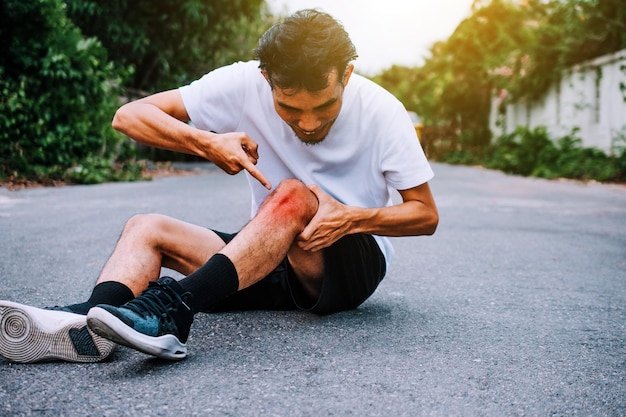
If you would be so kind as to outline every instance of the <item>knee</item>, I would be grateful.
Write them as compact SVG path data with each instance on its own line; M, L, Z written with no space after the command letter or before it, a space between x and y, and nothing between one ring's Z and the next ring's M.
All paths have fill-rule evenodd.
M157 236L164 227L165 220L165 216L153 213L147 214L138 214L131 217L126 223L122 232L122 237L138 237L144 240L150 240L152 236Z
M289 195L310 192L308 188L304 183L299 180L295 179L283 179L279 184L273 194L285 194Z
M292 218L301 219L307 223L316 213L318 206L318 201L314 194L305 184L298 180L294 179L286 179L280 183L266 201L273 214L282 218Z

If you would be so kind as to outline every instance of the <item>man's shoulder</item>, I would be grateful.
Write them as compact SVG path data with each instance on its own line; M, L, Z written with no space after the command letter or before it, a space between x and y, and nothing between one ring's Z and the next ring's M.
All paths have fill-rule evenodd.
M246 91L253 89L258 89L259 85L263 85L263 79L258 68L258 62L254 61L240 61L231 64L216 68L203 75L202 77L186 85L180 87L181 94L188 96L193 96L198 100L205 101L209 98L214 99L220 96L246 96Z
M251 74L259 74L260 72L257 61L238 61L227 65L219 67L208 72L204 77L218 76L245 77L249 76Z
M373 81L365 76L358 73L353 73L350 79L349 84L355 85L360 89L370 90L368 89L376 90L381 87Z
M348 109L348 113L355 115L359 118L359 124L366 124L370 126L382 125L386 126L399 115L406 112L402 103L391 93L373 81L361 75L356 74L351 78L346 90L345 101Z
M254 60L250 60L248 61L238 61L232 63L232 64L225 66L227 67L236 68L245 71L259 72L259 62Z
M349 83L352 87L352 93L357 97L367 100L374 100L384 105L388 105L392 102L399 103L399 100L394 95L384 88L370 79L360 74L353 74Z

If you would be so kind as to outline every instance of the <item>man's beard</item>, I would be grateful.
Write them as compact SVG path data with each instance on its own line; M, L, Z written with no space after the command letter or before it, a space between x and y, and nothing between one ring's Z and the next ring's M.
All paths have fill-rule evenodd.
M303 130L291 125L290 126L300 141L304 144L308 146L314 146L319 144L324 141L324 140L328 135L333 125L336 120L336 118L327 123L322 129L318 129L319 131L324 130L326 131L324 135L318 138L314 138L316 134L307 135ZM300 135L297 134L300 133Z
M303 139L299 137L297 138L301 141L300 142L308 146L315 146L320 144L328 135L328 132L327 134L318 139L312 140L303 140Z

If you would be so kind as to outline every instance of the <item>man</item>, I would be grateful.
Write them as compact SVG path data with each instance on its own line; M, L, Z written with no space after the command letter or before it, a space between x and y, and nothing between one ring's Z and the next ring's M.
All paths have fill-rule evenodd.
M223 67L180 89L162 92L120 107L113 121L114 127L143 144L202 156L232 175L245 169L252 195L252 220L235 235L215 231L156 214L138 215L128 221L110 258L105 265L87 302L52 309L40 309L6 301L0 303L1 322L14 323L0 330L0 356L14 362L32 362L53 359L81 362L105 360L118 343L161 358L180 360L187 355L186 342L195 313L247 309L302 309L321 315L356 308L372 294L384 276L393 252L387 236L429 235L435 232L439 217L428 184L433 174L420 146L408 114L394 97L368 80L353 73L356 50L342 26L329 15L315 10L301 10L264 33L255 52L257 60ZM186 275L181 281L159 276L162 265ZM403 202L393 205L388 187L398 189Z

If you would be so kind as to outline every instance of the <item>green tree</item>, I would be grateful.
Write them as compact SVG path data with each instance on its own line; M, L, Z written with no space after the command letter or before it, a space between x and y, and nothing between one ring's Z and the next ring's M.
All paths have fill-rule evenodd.
M152 92L176 87L197 77L212 69L238 59L247 59L254 44L270 20L264 0L124 0L112 1L76 0L67 3L69 16L86 35L98 38L109 52L110 59L122 66L134 68L134 76L127 84L130 89Z
M528 21L528 9L505 0L494 0L487 2L475 2L472 15L461 22L449 39L435 44L431 49L431 54L422 67L411 69L412 74L405 78L413 83L410 87L404 82L396 82L397 74L410 72L392 67L393 74L384 73L377 78L384 85L402 97L410 97L409 105L419 113L427 124L442 126L461 133L456 146L460 149L480 149L491 140L488 126L491 101L494 89L505 87L507 77L521 66L525 56L528 52L525 48L529 36ZM412 88L414 94L406 93Z
M626 3L622 0L554 0L547 2L536 0L531 4L538 21L533 34L533 41L530 45L529 58L524 76L517 79L508 87L513 99L525 98L531 100L537 99L545 93L551 84L557 81L569 66L626 48Z
M456 149L480 153L490 141L488 124L493 94L502 94L503 103L520 100L534 100L542 96L553 82L558 80L564 70L572 65L608 53L626 48L626 3L622 0L528 0L524 1L504 0L475 0L470 17L462 21L447 40L435 43L422 66L415 68L392 67L375 78L378 82L399 96L406 106L418 112L427 125L444 126L457 133Z
M120 82L119 72L107 59L106 51L96 38L84 38L65 14L65 5L62 0L1 0L0 5L0 115L0 176L9 177L67 179L83 182L99 181L89 173L94 165L103 166L126 151L120 143L121 137L110 128L110 121L117 104L116 84Z

